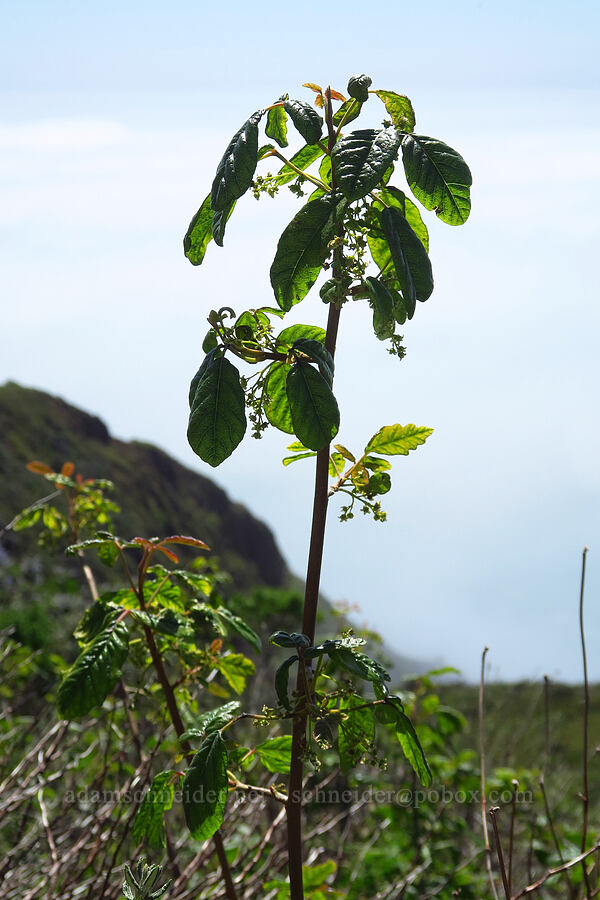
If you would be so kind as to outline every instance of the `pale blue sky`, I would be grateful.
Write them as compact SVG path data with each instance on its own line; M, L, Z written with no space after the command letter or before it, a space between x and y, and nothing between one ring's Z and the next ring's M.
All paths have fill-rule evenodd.
M424 448L394 464L387 526L360 520L341 526L331 509L322 586L331 597L360 605L365 620L405 653L452 662L474 677L486 643L495 675L580 677L576 611L581 547L590 544L588 618L593 675L599 679L600 613L600 474L597 246L600 228L597 36L600 16L598 3L478 3L380 4L381 22L367 17L365 4L306 6L299 23L283 4L264 3L252 10L239 4L38 2L0 3L0 260L4 301L0 351L0 377L43 388L102 415L116 435L151 440L217 481L275 528L293 570L304 571L312 464L283 469L285 437L273 432L260 443L249 440L216 472L196 460L185 441L187 385L201 359L200 345L209 308L226 304L238 309L272 302L267 275L275 241L295 208L292 196L239 202L222 251L211 244L204 266L194 270L181 253L182 234L208 189L224 146L249 113L287 91L302 98L302 81L328 81L343 91L350 73L368 72L377 87L406 92L415 104L418 131L442 138L462 152L474 171L473 214L465 228L450 228L428 217L436 291L404 330L409 356L398 364L369 333L368 314L356 303L344 310L339 338L337 383L344 443L357 448L383 423L429 424L437 430ZM321 301L309 298L294 311L295 322L324 319ZM376 373L383 390L374 400L362 372Z

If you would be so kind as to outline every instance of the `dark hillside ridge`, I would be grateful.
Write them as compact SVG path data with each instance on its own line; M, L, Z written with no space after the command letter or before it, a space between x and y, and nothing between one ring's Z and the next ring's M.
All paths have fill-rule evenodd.
M225 569L231 573L236 587L243 588L258 584L279 587L289 584L290 577L284 560L268 527L254 517L245 507L230 500L225 492L209 479L187 468L153 445L136 441L126 442L113 438L102 421L57 397L10 382L0 387L0 528L44 493L44 482L25 468L27 462L37 458L59 471L64 461L72 461L84 477L107 478L115 483L113 498L123 511L115 518L115 530L124 537L141 536L164 536L175 533L189 534L204 540ZM31 539L27 532L7 533L1 541L8 551L21 547Z

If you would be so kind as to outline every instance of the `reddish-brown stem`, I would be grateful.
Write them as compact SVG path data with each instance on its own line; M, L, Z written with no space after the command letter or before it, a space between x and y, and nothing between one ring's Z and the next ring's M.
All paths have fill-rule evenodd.
M307 718L306 707L307 698L304 682L304 667L299 664L297 680L298 711L293 721L290 775L286 809L287 819L288 863L290 882L290 900L303 900L302 849L302 803L303 757L305 751ZM328 500L329 446L321 449L317 454L311 531L306 580L302 632L314 643ZM334 357L339 323L340 307L330 303L325 342L326 347ZM326 116L330 152L335 142L331 97L328 89L324 92L327 99ZM334 253L332 275L339 280L341 275L341 255L339 250ZM335 188L335 173L332 168L332 187ZM338 227L338 236L343 236L343 226Z
M510 891L503 855L496 818L496 815L500 808L498 807L493 807L489 812L492 822L495 840L496 850L506 900L511 900L510 895Z
M171 720L178 737L184 733L185 729L177 704L176 698L165 669L162 658L152 631L149 626L143 625L144 633L153 664L159 681L161 685ZM227 900L238 900L236 891L220 833L217 831L213 836L213 841L224 879ZM141 610L145 610L144 589L144 577L147 566L147 561L144 557L139 567L138 598ZM190 745L186 742L181 742L182 750L188 755L191 751Z

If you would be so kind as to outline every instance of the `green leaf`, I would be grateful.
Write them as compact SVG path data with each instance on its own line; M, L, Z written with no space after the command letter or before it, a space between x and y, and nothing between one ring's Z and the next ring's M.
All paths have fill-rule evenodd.
M314 144L321 139L322 131L322 119L314 109L308 104L303 101L295 100L286 100L284 104L285 111L288 113L295 127L300 134L309 145Z
M100 706L114 687L121 674L121 668L128 654L128 629L123 621L101 631L79 656L63 678L57 693L57 703L59 715L66 719L81 718L96 706Z
M433 292L433 279L431 263L423 245L398 208L389 207L384 209L380 216L382 227L389 246L396 274L401 287L403 296L411 312L409 318L414 311L416 299L424 303Z
M169 770L158 773L154 778L139 807L135 817L132 830L134 839L139 843L145 838L149 847L157 850L166 846L166 840L164 820L164 813L172 808L174 796L173 772Z
M395 727L396 735L405 756L408 760L424 787L429 787L432 782L432 775L424 752L416 732L409 718L399 708L397 711Z
M202 738L207 734L220 730L227 724L235 718L239 711L241 706L240 701L233 700L215 709L207 711L199 716L197 720L197 726L180 736L180 741L185 741L189 739Z
M287 134L287 115L284 106L273 106L268 112L267 121L265 132L267 136L275 141L282 149L288 145ZM288 99L288 94L281 96L280 101L284 101Z
M227 766L228 762L226 746L220 732L217 731L207 736L199 750L195 755L187 771L183 784L183 805L187 826L193 837L199 841L204 841L212 837L220 827L223 821L228 792Z
M292 350L296 350L304 354L317 364L322 375L331 387L334 375L334 363L333 358L322 342L310 339L300 338L295 341L292 346Z
M289 676L289 668L299 660L296 654L287 658L277 669L275 675L275 688L280 705L289 711L291 706L288 694Z
M340 647L330 652L330 656L341 664L348 671L364 680L376 683L391 680L389 674L382 665L365 654L354 651L344 647Z
M374 472L390 470L392 465L386 460L380 457L368 456L364 456L363 461L364 467Z
M286 648L307 648L310 643L309 638L305 635L301 633L289 633L289 632L280 630L280 631L273 633L270 638L270 643L279 646Z
M247 680L255 671L255 667L252 661L242 654L236 653L230 653L219 658L216 663L216 666L223 675L230 686L238 695L242 694L246 686Z
M261 651L261 642L260 638L254 630L240 617L234 614L226 607L220 606L215 611L217 616L224 620L229 630L233 630L247 641L259 654Z
M203 340L202 347L203 352L208 353L217 348L218 342L217 334L211 327L208 331Z
M275 177L278 185L282 186L294 180L297 176L296 168L303 171L325 153L324 149L318 144L307 144L298 151L291 157L290 162L294 165L295 169L285 163Z
M213 211L210 204L211 199L209 194L191 221L185 235L183 243L185 255L193 265L200 265L204 258L207 246L212 239L212 233Z
M189 391L188 398L190 410L193 408L196 391L200 382L208 369L220 354L219 348L214 348L208 352L200 367L191 381Z
M106 625L107 615L113 620L119 615L119 611L111 607L102 598L91 605L86 611L73 632L73 635L80 645L85 645L91 642Z
M326 333L324 329L318 326L298 324L287 327L281 331L276 340L276 350L280 352L285 352L289 350L297 340L304 339L318 341L324 344ZM286 448L291 450L291 447Z
M342 453L334 452L330 454L328 471L331 478L337 478L342 474L345 467L345 459Z
M246 429L245 400L244 391L240 383L238 370L224 356L213 360L199 380L197 385L189 420L187 435L190 445L196 454L211 466L216 467L228 457L242 440Z
M270 365L264 386L262 398L262 403L265 415L270 424L287 434L293 434L294 430L289 402L286 389L286 381L290 366L283 363L275 362Z
M339 140L332 149L332 156L338 186L349 201L353 201L362 198L379 183L390 164L396 157L400 144L400 136L394 127L381 130L366 129L353 132Z
M372 79L368 76L364 74L350 76L347 87L348 95L362 103L368 101L369 89L372 83Z
M370 476L367 490L369 495L370 496L383 495L389 492L391 488L391 480L390 475L386 472L377 472Z
M265 741L256 747L256 753L261 763L272 773L288 774L290 770L292 741L291 735L284 735Z
M349 123L357 118L360 114L363 104L354 98L351 98L344 102L333 116L333 124L337 127L339 127Z
M402 155L407 181L415 197L429 210L435 209L437 216L450 225L459 225L465 223L470 213L470 189L472 178L469 168L463 158L453 149L439 140L421 135L405 135L402 141Z
M375 334L379 340L385 340L391 337L394 333L395 329L394 306L393 297L384 285L380 281L370 276L366 276L365 282L371 298L373 306L373 326Z
M290 407L295 434L307 448L317 451L326 446L338 432L340 417L337 402L327 383L320 373L307 363L296 362L291 367L286 379L286 389Z
M236 201L233 201L222 210L214 212L212 224L212 233L216 244L221 247L223 246L223 242L226 225L234 209Z
M214 211L224 211L229 209L234 201L243 195L250 186L256 168L258 153L258 124L263 114L262 110L254 113L235 134L231 140L218 166L211 192L211 206Z
M369 441L365 449L366 454L374 452L383 455L408 455L409 451L413 450L424 443L433 432L432 428L410 424L403 426L399 424L382 427Z
M270 272L270 279L278 305L286 311L304 298L316 280L329 253L328 244L335 232L335 208L329 196L315 199L302 207L284 231L279 240L274 260Z
M421 215L417 206L399 189L393 186L388 186L379 189L378 194L382 202L375 201L373 205L375 209L382 210L384 205L396 207L400 210L407 220L409 224L424 246L426 251L429 251L429 237L428 230L422 219Z
M283 458L282 463L285 467L296 461L302 459L313 457L317 455L315 451L306 451L301 453Z
M372 711L367 708L352 710L353 706L363 705L359 698L351 697L341 701L340 709L345 714L340 720L338 726L338 748L340 759L340 766L342 773L347 774L349 770L363 760L375 737L375 726Z
M412 132L416 125L415 113L409 98L391 91L378 90L374 92L384 104L395 128L405 132Z

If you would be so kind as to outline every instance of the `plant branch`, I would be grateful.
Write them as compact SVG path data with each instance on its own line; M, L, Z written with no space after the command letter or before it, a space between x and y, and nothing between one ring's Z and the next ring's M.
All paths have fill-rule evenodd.
M290 883L290 900L303 900L302 851L302 799L303 757L306 746L306 731L307 715L305 711L304 682L304 668L298 666L297 693L299 698L296 717L293 722L291 759L287 809L288 860ZM314 640L318 603L328 499L328 477L330 449L328 445L317 452L311 533L306 580L302 631L313 644ZM340 315L340 305L330 302L325 341L325 346L334 358ZM334 127L330 88L325 91L326 101L326 119L329 137L329 152L333 148L336 138ZM338 248L334 251L332 275L340 283L342 271L342 251ZM332 190L336 188L335 169L332 165ZM337 231L338 237L343 237L343 225L340 221Z
M582 792L581 796L583 808L583 816L581 846L582 854L586 850L588 827L589 799L588 766L589 718L590 701L583 612L586 564L588 548L584 546L582 554L582 563L580 588L579 611L580 632L584 677L584 707L583 730L582 773ZM592 890L585 861L582 861L582 868L586 891L586 898L590 899Z
M478 709L479 719L480 768L480 783L481 805L482 824L486 854L486 866L494 900L498 900L498 896L492 868L491 851L487 821L486 799L485 788L485 756L484 739L483 716L483 703L485 668L485 659L489 648L485 647L482 654Z
M493 807L489 812L492 822L494 832L496 851L506 900L511 900L510 893L510 889L508 881L498 829L496 815L500 808L501 807Z

